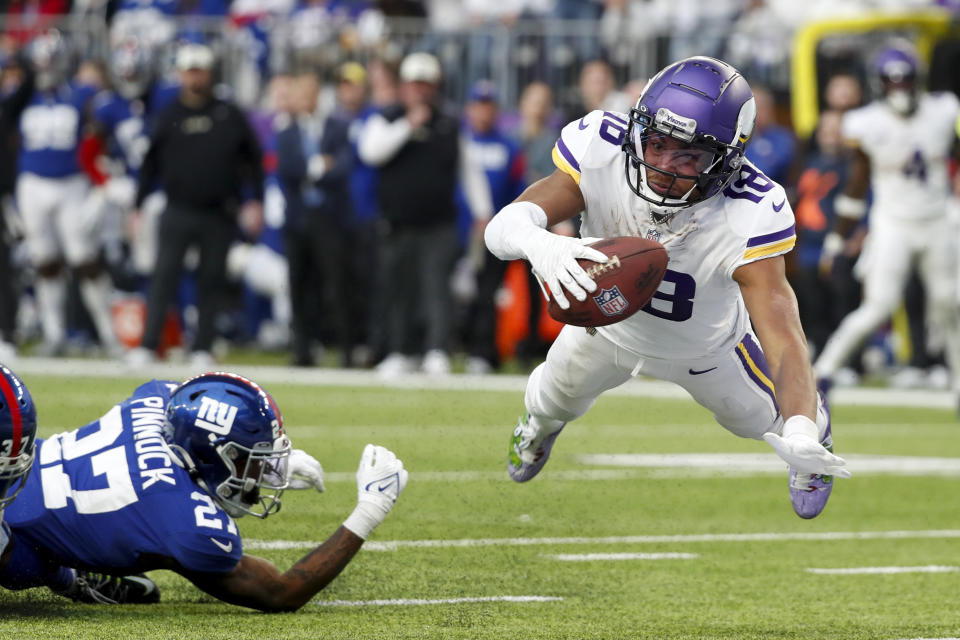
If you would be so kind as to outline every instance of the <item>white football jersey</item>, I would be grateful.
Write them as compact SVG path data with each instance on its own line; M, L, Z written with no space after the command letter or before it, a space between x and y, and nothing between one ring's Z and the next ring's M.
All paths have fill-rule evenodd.
M731 276L740 265L789 252L795 243L794 216L783 189L746 160L738 177L719 195L678 212L667 223L656 224L651 217L651 205L636 195L627 184L621 145L628 124L625 114L597 110L564 127L553 151L554 164L578 182L586 204L581 231L583 237L637 236L657 240L665 246L669 257L667 273L652 301L643 310L618 323L596 329L610 340L641 357L665 359L696 359L734 348L751 326L739 286Z
M883 101L877 101L844 114L842 127L844 138L855 144L870 158L873 201L870 215L899 220L924 219L945 215L947 198L949 190L948 159L955 135L954 131L960 111L960 103L953 93L921 94L917 110L910 116L905 118L896 113Z

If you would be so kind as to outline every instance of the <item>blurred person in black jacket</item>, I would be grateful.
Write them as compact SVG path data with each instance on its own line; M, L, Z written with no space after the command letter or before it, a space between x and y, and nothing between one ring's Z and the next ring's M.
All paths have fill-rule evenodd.
M349 176L353 161L353 150L348 139L348 123L318 109L319 79L314 73L297 76L295 83L294 113L288 125L277 132L277 174L286 199L285 249L289 265L289 281L292 309L293 365L312 366L315 359L313 345L318 323L332 334L340 351L341 365L351 366L352 298L365 293L350 291L348 262L351 258L348 237L350 218ZM313 317L319 310L319 319Z
M455 190L459 181L475 221L489 220L493 212L489 189L483 169L464 152L458 117L439 105L437 91L442 76L439 62L433 55L417 51L406 56L400 66L400 102L369 118L360 136L358 147L360 160L379 169L379 198L381 213L380 291L385 295L388 355L378 366L378 373L389 378L413 371L418 355L423 354L422 368L427 374L442 375L451 372L448 351L453 321L453 306L449 277L460 250L456 222ZM421 321L424 329L422 340L418 331Z
M260 144L240 107L215 96L213 90L213 53L207 46L192 43L181 46L175 57L181 84L180 96L159 114L141 170L136 201L138 209L158 180L169 200L160 220L157 260L148 295L147 316L141 347L128 354L128 362L134 366L154 360L168 306L174 299L183 269L183 259L189 247L197 246L200 257L197 275L198 325L192 348L192 363L195 368L207 369L214 363L210 351L215 335L215 320L226 281L226 254L237 231L238 219L247 234L255 237L262 226L262 200L264 179ZM241 207L244 190L251 195Z

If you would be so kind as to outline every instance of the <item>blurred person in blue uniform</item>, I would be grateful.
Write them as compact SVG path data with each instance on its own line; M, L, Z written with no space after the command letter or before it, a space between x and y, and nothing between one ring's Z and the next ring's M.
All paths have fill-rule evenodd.
M36 72L36 89L19 120L20 146L16 192L17 206L24 224L25 244L37 274L36 293L44 341L39 353L43 355L58 355L64 351L66 336L65 304L67 293L65 265L79 277L81 295L95 325L102 345L110 352L116 353L110 306L113 285L101 262L101 233L102 211L89 203L90 178L83 173L78 159L83 129L88 117L89 102L98 88L67 81L72 65L70 46L59 32L51 29L36 38L27 46L27 55Z
M789 175L795 158L796 142L793 132L790 128L778 124L776 117L776 105L774 96L768 88L761 86L754 86L754 94L757 108L756 131L746 154L747 159L754 163L762 172L773 180L784 185L790 184Z

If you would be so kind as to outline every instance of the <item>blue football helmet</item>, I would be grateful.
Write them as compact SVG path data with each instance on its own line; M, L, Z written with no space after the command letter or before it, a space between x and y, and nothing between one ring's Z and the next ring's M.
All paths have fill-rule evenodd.
M20 378L5 366L0 365L0 512L13 501L25 483L34 461L37 426L37 413L30 392ZM16 489L10 489L17 483Z
M109 71L113 88L124 98L130 100L142 97L148 89L154 78L154 67L149 50L137 38L129 37L124 39L114 47L109 60Z
M218 372L204 374L186 381L173 391L166 410L165 439L194 479L230 516L237 517L248 514L264 518L280 509L282 492L288 485L287 460L291 450L291 444L283 429L282 415L272 397L257 384L239 375Z
M876 91L889 106L900 114L909 115L916 110L918 103L918 88L921 65L917 54L909 42L897 42L879 51L873 59L871 68Z
M714 58L698 56L685 59L669 65L648 82L635 107L630 111L628 127L621 146L625 154L625 174L630 188L641 198L654 205L652 212L655 221L663 222L679 210L718 195L739 172L746 145L753 133L756 115L755 101L748 83L734 67Z
M38 35L26 45L26 57L34 68L37 88L43 91L55 89L67 81L73 65L71 49L62 34L57 29L50 29Z

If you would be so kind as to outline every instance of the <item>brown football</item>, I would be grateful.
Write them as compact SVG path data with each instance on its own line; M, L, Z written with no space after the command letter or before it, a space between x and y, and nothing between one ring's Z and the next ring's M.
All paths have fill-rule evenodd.
M628 318L648 303L656 291L665 274L668 260L667 252L661 244L653 240L636 237L614 237L598 241L588 246L608 255L608 263L599 263L579 258L579 263L597 284L596 292L588 293L585 300L581 302L568 292L564 292L570 304L569 309L564 310L551 298L548 307L549 314L555 319L566 324L589 327L610 325Z

